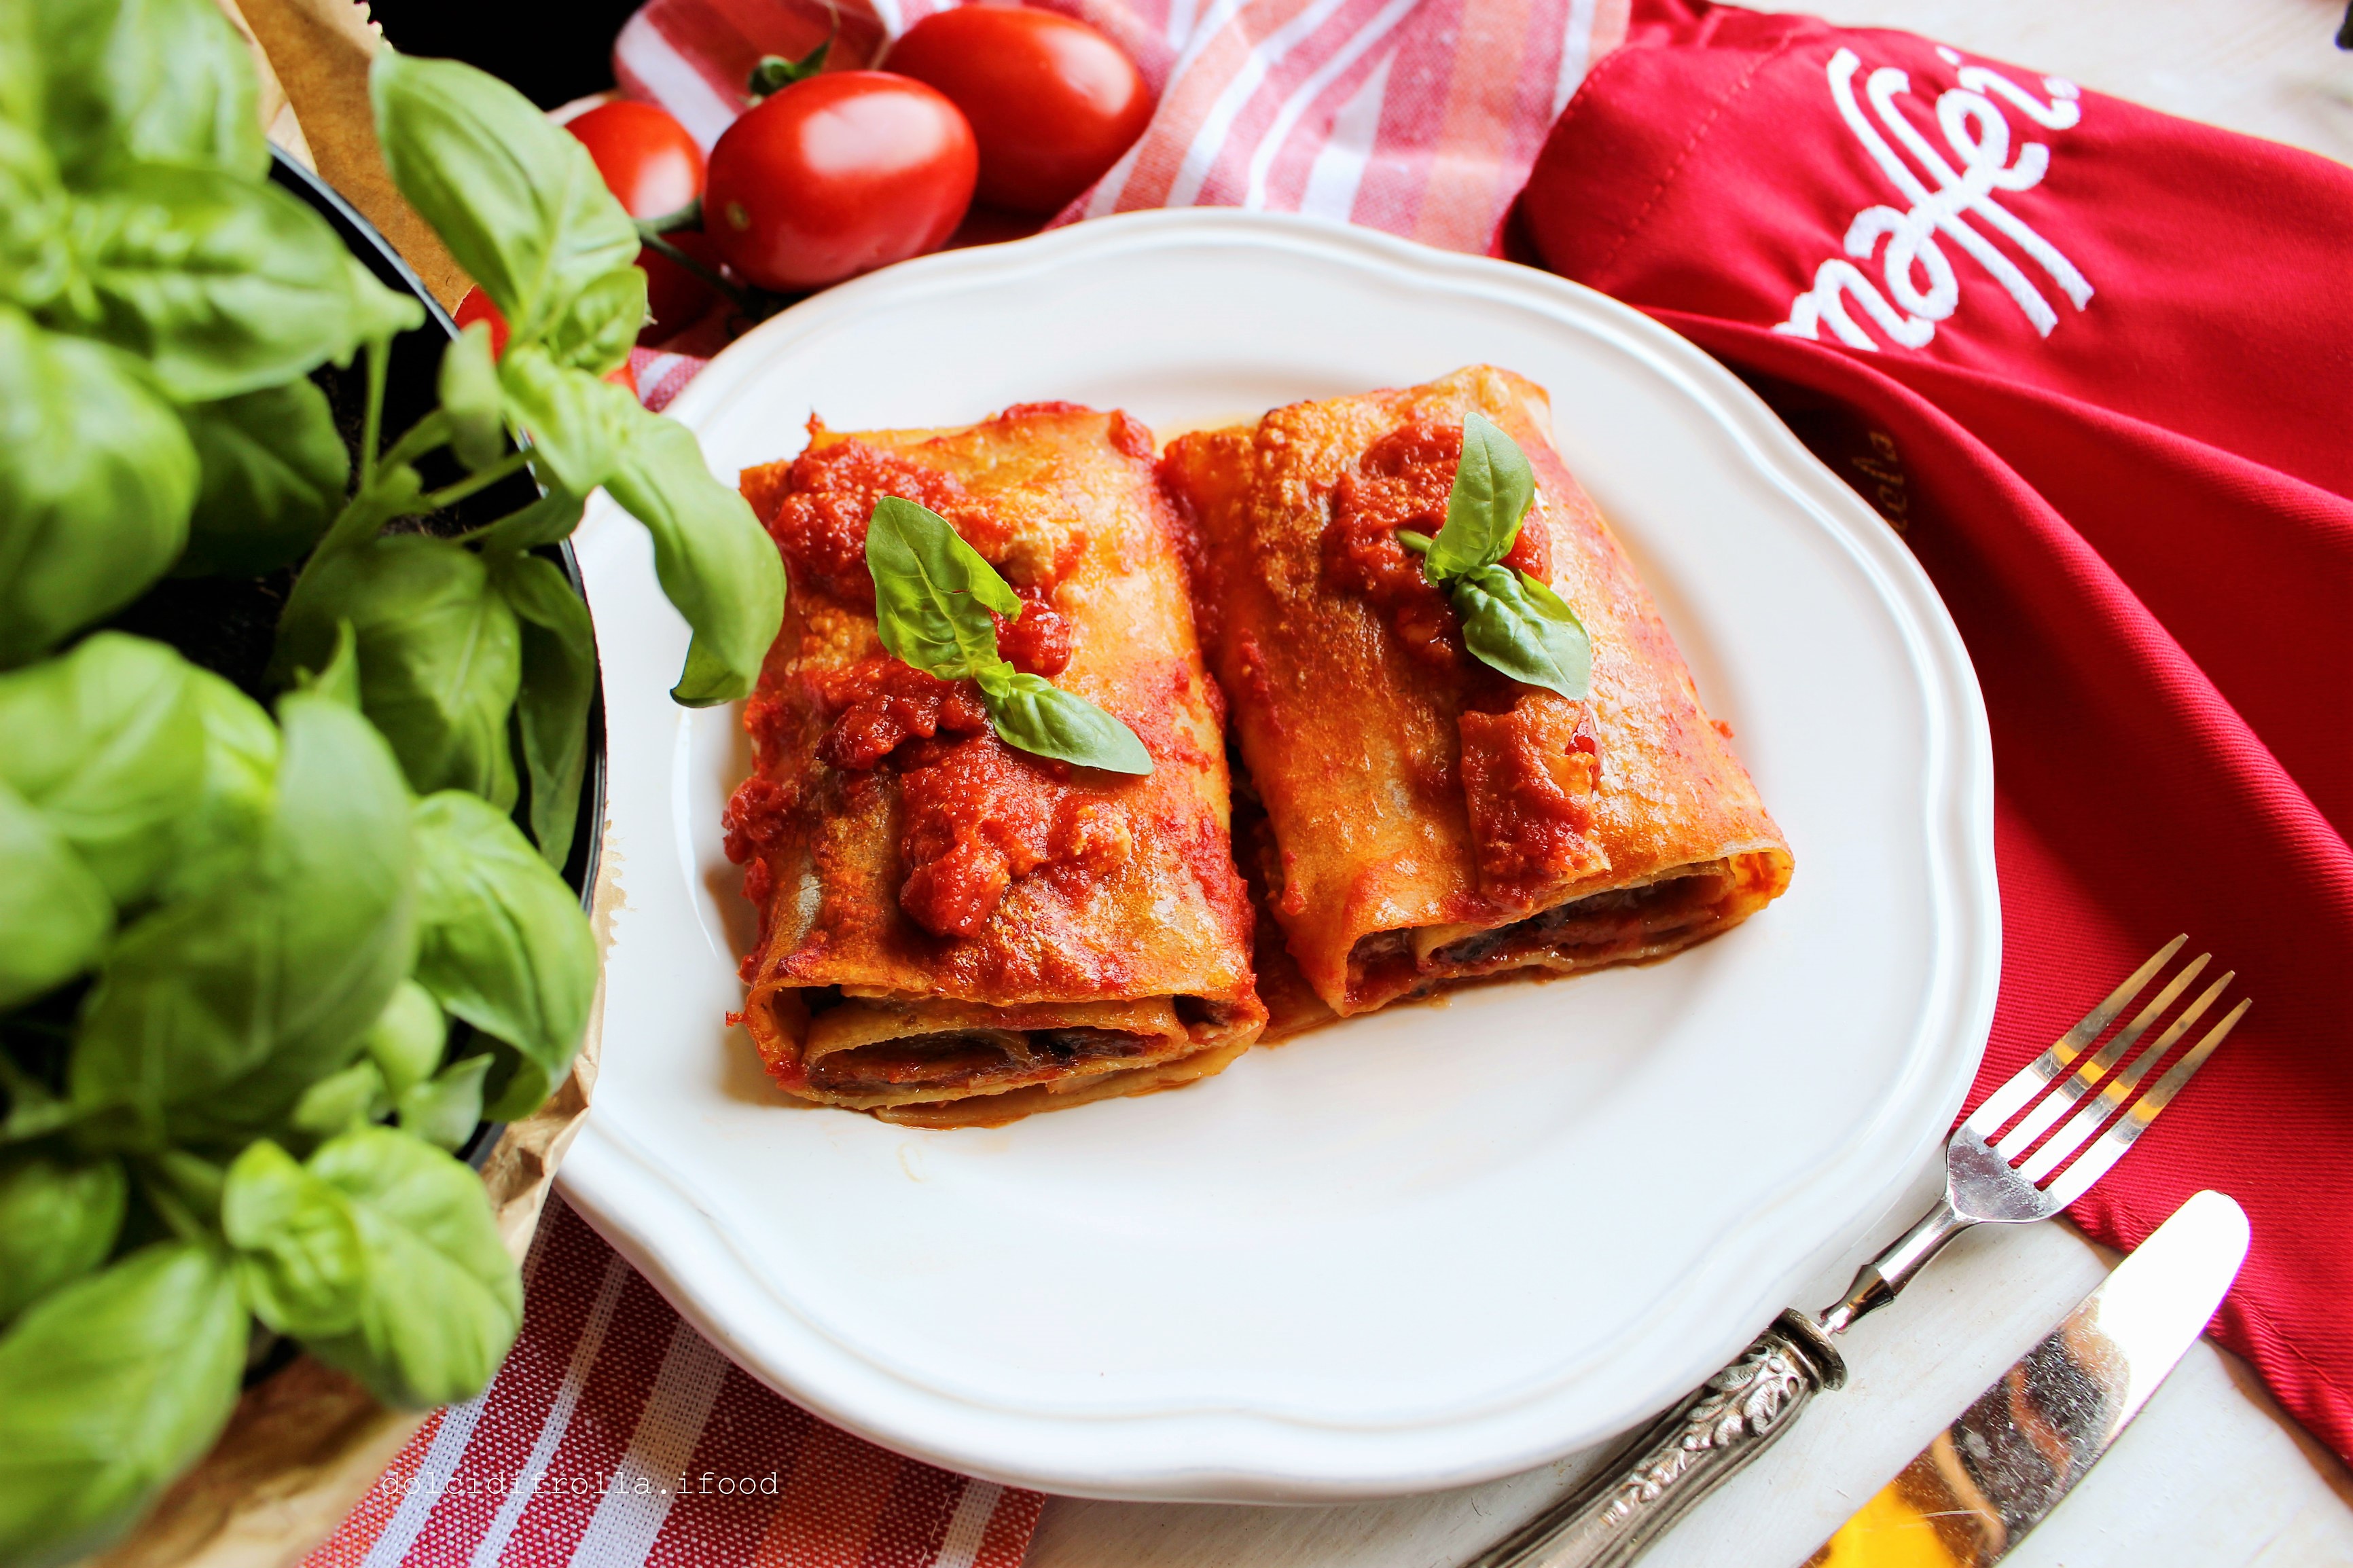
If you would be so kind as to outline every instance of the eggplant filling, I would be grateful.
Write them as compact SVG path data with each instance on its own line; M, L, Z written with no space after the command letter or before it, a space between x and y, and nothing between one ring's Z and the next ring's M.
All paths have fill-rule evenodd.
M1172 1049L1191 1049L1188 1040L1082 1027L1018 1031L986 1029L962 1030L891 1040L831 1053L811 1065L808 1077L812 1086L845 1093L880 1093L913 1088L969 1089L1062 1072L1092 1063L1138 1059Z

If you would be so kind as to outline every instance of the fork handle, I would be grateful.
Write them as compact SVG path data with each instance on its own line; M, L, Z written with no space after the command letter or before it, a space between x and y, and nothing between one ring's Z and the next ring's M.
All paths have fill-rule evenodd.
M1745 1352L1646 1431L1622 1460L1470 1563L1465 1568L1618 1568L1634 1561L1654 1538L1775 1441L1819 1391L1840 1388L1845 1381L1844 1363L1827 1335L1804 1315L1787 1310Z
M1894 1243L1859 1268L1845 1297L1821 1315L1821 1327L1831 1334L1841 1333L1858 1319L1889 1303L1947 1244L1977 1221L1957 1215L1948 1194Z

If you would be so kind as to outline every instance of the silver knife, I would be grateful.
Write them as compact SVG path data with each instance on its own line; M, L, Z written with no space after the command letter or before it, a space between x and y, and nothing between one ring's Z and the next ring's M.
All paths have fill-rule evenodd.
M2105 1453L2201 1332L2240 1269L2249 1243L2248 1221L2237 1204L2221 1193L2197 1193L2137 1249L2052 1331L1989 1388L1809 1559L1805 1568L1984 1568L2001 1560L2052 1510Z

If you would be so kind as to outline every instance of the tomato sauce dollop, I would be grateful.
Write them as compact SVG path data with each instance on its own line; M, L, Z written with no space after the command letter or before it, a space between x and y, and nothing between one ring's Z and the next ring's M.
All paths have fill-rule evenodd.
M1320 539L1326 584L1339 591L1359 595L1383 615L1409 654L1451 684L1458 700L1459 770L1483 894L1506 908L1530 900L1548 887L1600 863L1588 837L1599 757L1588 703L1573 704L1573 730L1562 742L1560 701L1473 660L1462 644L1459 620L1443 590L1429 580L1420 559L1395 538L1402 528L1434 537L1442 526L1462 443L1461 426L1409 422L1378 437L1334 489L1331 517ZM1550 577L1549 540L1543 526L1524 526L1502 564L1546 582Z
M992 561L1002 559L1009 541L1008 530L997 514L953 477L898 455L849 440L806 451L789 466L785 492L765 523L784 554L795 587L818 590L845 605L864 607L873 603L873 584L865 563L866 525L877 500L894 495L923 505L945 519L965 541Z

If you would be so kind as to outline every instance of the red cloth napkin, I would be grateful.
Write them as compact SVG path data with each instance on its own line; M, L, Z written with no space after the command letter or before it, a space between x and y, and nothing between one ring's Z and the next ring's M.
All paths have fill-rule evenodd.
M2200 1186L2230 1192L2252 1217L2253 1250L2216 1327L2308 1428L2353 1460L2353 1063L2345 984L2353 964L2353 172L2313 155L2176 119L1915 37L1674 0L1642 0L1624 47L1595 68L1543 148L1510 237L1559 272L1641 307L1733 365L1904 535L1943 594L1975 660L1993 724L2005 957L1996 1026L1973 1101L2011 1074L2162 941L2189 931L2254 1005L2228 1045L2106 1180L2070 1212L2094 1237L2128 1249Z
M526 1315L519 1342L484 1394L435 1415L304 1568L457 1568L496 1563L516 1568L1018 1568L1043 1503L1041 1496L955 1475L882 1450L817 1420L751 1380L691 1329L560 1199L551 1201L526 1263Z

